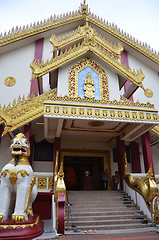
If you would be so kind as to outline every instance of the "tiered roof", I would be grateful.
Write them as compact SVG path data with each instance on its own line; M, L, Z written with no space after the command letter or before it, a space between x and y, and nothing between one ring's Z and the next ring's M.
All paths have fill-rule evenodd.
M130 34L125 32L118 27L118 26L113 23L109 23L108 21L104 20L96 15L90 11L88 11L88 5L84 4L81 4L81 10L76 10L65 14L61 14L56 16L55 14L49 18L39 22L31 24L26 26L13 28L12 30L7 33L2 34L1 32L0 39L0 47L10 44L17 41L22 40L29 37L55 29L59 27L64 26L71 23L76 22L83 20L96 26L113 36L117 39L121 41L139 52L154 62L158 64L159 64L159 53L158 53L152 48L151 48L149 44L142 42L137 39L136 39L131 35Z

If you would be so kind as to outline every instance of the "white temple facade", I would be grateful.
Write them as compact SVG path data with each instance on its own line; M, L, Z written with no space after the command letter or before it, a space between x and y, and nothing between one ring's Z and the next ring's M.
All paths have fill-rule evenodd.
M159 153L159 103L158 99L159 79L159 55L145 45L141 44L115 26L107 23L88 11L88 5L84 3L80 7L80 11L75 11L69 14L61 15L23 29L16 29L12 32L0 38L0 129L1 133L0 148L0 169L10 161L9 145L12 138L19 132L24 133L31 144L31 151L30 162L34 171L37 175L37 186L41 194L52 190L52 180L57 150L59 154L59 161L63 162L64 178L67 190L83 190L85 185L83 176L87 170L92 178L92 185L86 187L96 190L102 190L101 174L104 169L108 169L109 177L108 190L113 190L112 177L117 170L120 176L120 188L123 189L123 164L121 158L125 150L127 154L128 164L128 172L141 173L146 173L151 165L155 175L159 175L159 163L158 159ZM49 218L45 213L42 218Z

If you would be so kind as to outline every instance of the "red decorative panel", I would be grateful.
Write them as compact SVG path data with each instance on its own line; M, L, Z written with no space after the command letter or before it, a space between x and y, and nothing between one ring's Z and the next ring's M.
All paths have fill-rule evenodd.
M58 227L57 232L63 234L64 234L65 228L65 195L63 193L59 193L58 196Z
M52 194L50 193L38 193L38 195L36 199L33 204L33 211L34 213L39 215L42 220L49 219L51 219L52 205Z

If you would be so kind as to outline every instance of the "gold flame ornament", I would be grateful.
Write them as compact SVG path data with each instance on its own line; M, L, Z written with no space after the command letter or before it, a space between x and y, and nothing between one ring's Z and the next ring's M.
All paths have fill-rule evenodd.
M145 96L149 98L150 98L154 95L153 94L152 90L148 89L145 89L144 92Z

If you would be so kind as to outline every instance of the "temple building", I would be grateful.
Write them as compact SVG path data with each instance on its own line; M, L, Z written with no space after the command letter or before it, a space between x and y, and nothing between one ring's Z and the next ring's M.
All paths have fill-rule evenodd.
M158 160L159 152L159 103L158 99L159 81L159 55L145 44L133 39L131 35L123 33L120 28L101 19L89 11L88 6L85 2L80 5L80 10L75 11L48 19L26 27L13 29L13 31L0 37L0 151L0 169L11 160L9 149L11 139L19 132L24 133L30 142L31 148L30 162L37 177L36 183L38 188L39 194L35 203L35 212L45 203L47 207L39 213L42 219L51 219L51 211L53 188L53 178L56 162L63 163L64 179L66 190L102 190L102 173L106 168L109 174L108 183L108 190L113 190L112 177L118 170L120 182L120 189L123 190L123 175L124 169L121 155L126 151L128 172L135 173L147 173L151 165L154 175L159 174L159 164ZM86 180L89 175L89 181Z

